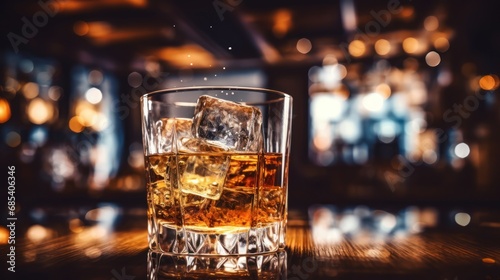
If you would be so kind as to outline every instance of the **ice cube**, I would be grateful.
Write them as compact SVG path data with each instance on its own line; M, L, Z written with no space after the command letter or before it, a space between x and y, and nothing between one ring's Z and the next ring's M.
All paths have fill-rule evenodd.
M156 131L157 129L156 137L157 141L158 153L164 153L173 152L174 130L176 135L175 139L179 139L187 137L192 137L191 131L192 123L192 119L176 118L162 118L156 122Z
M258 152L261 147L262 139L261 135L262 115L261 111L257 108L209 96L203 95L198 100L193 119L192 133L194 137L206 139L212 142L217 142L229 147L233 150Z
M193 194L214 200L218 200L222 193L224 185L226 174L229 167L230 155L223 153L228 151L228 147L215 143L211 143L203 139L193 138L183 138L179 140L179 146L178 165L180 174L179 182L181 192Z

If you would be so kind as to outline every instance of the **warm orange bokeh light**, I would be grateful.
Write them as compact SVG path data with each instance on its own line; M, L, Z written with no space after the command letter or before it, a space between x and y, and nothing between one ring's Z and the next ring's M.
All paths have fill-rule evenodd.
M106 36L112 32L112 26L107 22L99 21L95 21L97 22L92 22L88 24L89 28L88 33L89 36L94 37L102 37Z
M412 37L407 37L403 42L402 46L404 51L407 53L411 54L417 52L419 48L419 44L418 40Z
M375 48L376 53L380 55L386 55L390 52L391 48L391 45L389 41L384 39L381 39L377 40L374 46Z
M435 16L428 16L424 21L424 28L428 31L434 31L438 29L439 25L439 19Z
M391 94L391 90L390 86L384 83L377 85L374 91L382 95L385 99L389 98Z
M486 75L482 77L481 77L479 81L479 86L484 90L493 90L497 88L499 84L499 78L495 75Z
M0 226L0 244L7 244L8 242L9 234L9 230L6 228L2 226Z
M78 133L84 130L83 119L79 116L73 116L69 121L68 125L71 131Z
M55 113L54 110L54 106L50 102L46 101L38 97L32 100L31 100L27 107L27 114L30 121L35 124L41 124L45 123L53 119Z
M441 52L444 52L448 50L450 46L448 39L444 37L438 37L434 42L434 46L436 49L437 50Z
M292 16L290 11L286 9L280 9L275 13L274 18L273 33L278 37L283 37L290 29L292 25Z
M406 6L405 8L404 6L400 13L401 18L406 19L404 20L408 20L414 17L415 12L414 8L410 6Z
M89 30L90 29L88 24L86 22L82 21L77 21L73 26L73 31L74 31L76 35L80 36L84 36L84 35L88 34Z
M310 52L312 48L312 44L310 40L306 38L302 38L297 41L296 47L299 52L303 54L306 54Z
M28 99L32 99L38 96L39 94L39 86L37 83L31 82L27 82L22 88L24 96Z
M11 111L10 106L7 100L6 99L0 98L0 123L4 123L8 121L10 119L11 115Z
M366 46L365 43L360 40L354 40L349 44L348 49L349 53L353 56L355 57L359 57L363 55L364 54L366 50Z

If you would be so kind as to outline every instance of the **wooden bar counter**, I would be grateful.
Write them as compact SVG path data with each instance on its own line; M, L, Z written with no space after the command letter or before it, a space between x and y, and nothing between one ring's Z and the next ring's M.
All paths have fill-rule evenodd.
M304 220L291 220L287 229L287 247L272 264L276 267L276 271L269 273L258 273L236 274L232 277L215 273L196 274L185 271L177 275L163 271L172 269L168 263L162 263L160 267L153 267L160 264L158 255L148 254L146 228L136 226L126 230L118 228L114 229L94 226L83 228L79 231L38 242L24 237L19 237L16 258L16 273L5 270L3 279L126 279L130 280L145 279L438 279L442 280L487 279L500 279L500 228L496 224L472 228L462 228L457 230L441 229L432 229L412 234L380 237L375 235L358 236L354 238L338 235L334 238L321 239L314 235L308 222ZM2 252L6 252L8 247L1 244Z

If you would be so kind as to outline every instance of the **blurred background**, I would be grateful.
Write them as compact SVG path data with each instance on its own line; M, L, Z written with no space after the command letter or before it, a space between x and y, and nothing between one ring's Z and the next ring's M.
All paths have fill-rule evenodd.
M83 226L97 222L111 225L122 216L122 226L135 217L145 225L146 200L140 119L139 98L144 93L163 88L199 85L234 85L270 88L288 93L294 97L294 111L289 190L289 207L292 213L309 210L313 220L321 216L320 205L358 215L378 209L400 213L428 225L442 223L454 226L496 221L500 197L500 108L499 91L500 39L498 5L495 1L412 1L400 0L280 1L221 0L207 1L109 0L2 1L0 65L0 166L16 166L16 199L18 215L25 217L21 226L36 240L53 233L43 226L57 223L56 233L79 232ZM389 232L396 224L391 215ZM352 223L346 223L347 230L352 230Z

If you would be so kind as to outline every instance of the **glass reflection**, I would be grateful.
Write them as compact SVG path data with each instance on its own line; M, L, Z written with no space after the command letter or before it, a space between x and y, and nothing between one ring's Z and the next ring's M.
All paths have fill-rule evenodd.
M287 279L287 255L286 251L280 251L268 254L244 256L237 256L233 255L212 257L214 256L195 256L163 254L150 251L148 253L148 280L176 279L273 279Z
M362 242L386 241L394 238L407 236L420 233L426 229L437 227L438 222L438 211L433 208L421 208L410 206L400 210L396 213L392 213L378 209L373 209L363 206L357 206L353 208L339 209L332 205L314 205L309 208L309 220L313 240L316 245L324 245L339 244L348 238L350 242ZM454 216L457 224L467 221L467 213L459 213Z

